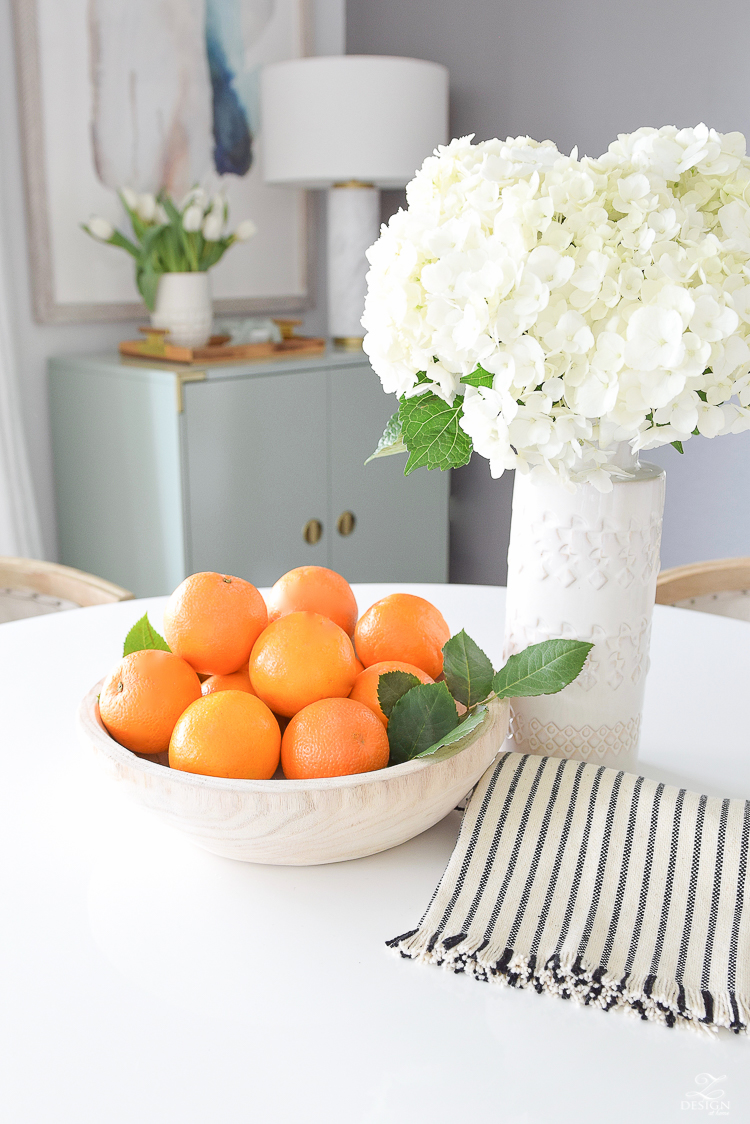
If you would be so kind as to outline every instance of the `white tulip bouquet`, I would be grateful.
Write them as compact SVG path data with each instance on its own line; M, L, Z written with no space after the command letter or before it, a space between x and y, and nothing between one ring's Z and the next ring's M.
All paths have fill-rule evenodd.
M164 189L156 196L149 193L139 194L125 186L118 193L130 220L134 239L125 236L107 220L100 217L93 217L81 228L98 241L124 249L134 257L136 265L136 283L147 307L153 312L159 278L164 273L176 273L206 271L216 264L231 245L248 240L257 230L251 219L241 222L233 233L227 233L228 204L220 193L211 197L201 188L193 188L177 206Z
M678 448L695 433L709 437L750 429L750 165L741 133L720 134L702 124L693 129L645 128L620 136L599 159L562 155L551 142L538 143L526 137L473 144L471 136L455 140L426 160L407 190L408 209L394 215L370 250L364 346L386 392L397 394L400 403L374 455L408 450L407 471L467 464L473 448L489 460L493 478L510 468L574 485L586 481L606 492L625 471L612 462L616 445L626 441L634 451L671 443Z

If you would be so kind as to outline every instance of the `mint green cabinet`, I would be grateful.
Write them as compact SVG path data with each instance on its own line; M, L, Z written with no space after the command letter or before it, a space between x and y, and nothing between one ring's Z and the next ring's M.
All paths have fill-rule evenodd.
M447 581L449 473L421 472L404 479L402 456L364 464L394 406L363 356L331 353L321 357L193 369L101 356L66 356L50 360L50 406L61 561L113 580L143 597L171 591L187 573L208 569L237 574L266 586L291 567L304 564L330 565L352 581Z

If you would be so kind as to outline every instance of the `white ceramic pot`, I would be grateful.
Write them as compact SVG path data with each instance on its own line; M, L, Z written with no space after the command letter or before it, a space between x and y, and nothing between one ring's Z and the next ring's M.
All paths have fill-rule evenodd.
M602 494L587 483L571 494L558 484L533 485L527 476L516 474L509 553L505 643L506 656L548 638L573 638L592 642L594 646L579 678L557 695L514 700L511 710L512 734L516 748L522 752L588 760L633 771L636 761L659 557L666 475L658 466L635 463L632 479L615 482L612 492Z
M151 316L152 327L169 329L168 342L177 346L194 348L204 346L210 339L213 315L209 274L204 272L163 273L159 280L155 308Z

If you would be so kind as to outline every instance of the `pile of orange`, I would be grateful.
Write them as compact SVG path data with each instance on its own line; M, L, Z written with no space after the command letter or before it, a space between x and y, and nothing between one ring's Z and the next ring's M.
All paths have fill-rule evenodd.
M384 672L403 669L429 684L442 674L442 648L451 634L443 617L430 602L408 593L394 593L373 604L358 620L357 600L344 577L324 567L303 566L288 572L273 587L266 602L256 587L241 578L209 572L190 575L173 593L164 611L164 633L170 652L148 649L125 656L104 683L99 700L100 716L109 733L127 749L147 755L167 751L172 768L219 777L270 780L280 766L288 779L340 776L385 768L389 758L387 720L378 702L378 680Z

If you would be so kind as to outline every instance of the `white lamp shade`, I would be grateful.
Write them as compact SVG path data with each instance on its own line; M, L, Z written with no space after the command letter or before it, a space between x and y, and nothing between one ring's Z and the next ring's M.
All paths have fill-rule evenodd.
M425 60L380 56L334 56L288 60L264 67L261 80L261 98L264 146L264 176L269 183L324 187L340 181L356 180L382 187L400 187L406 184L437 145L448 141L448 68Z

